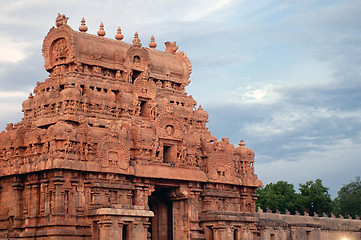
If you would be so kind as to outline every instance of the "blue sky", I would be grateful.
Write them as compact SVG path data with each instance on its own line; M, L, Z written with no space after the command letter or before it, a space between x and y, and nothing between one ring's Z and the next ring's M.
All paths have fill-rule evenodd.
M361 6L357 0L331 1L300 0L218 1L207 0L197 1L168 1L164 0L142 1L52 1L38 0L16 1L4 0L0 12L0 129L3 130L8 122L21 121L21 102L26 99L38 81L42 81L47 77L41 51L43 38L54 24L58 12L66 14L70 18L68 24L75 29L79 27L81 18L85 17L90 33L95 34L103 20L107 37L113 38L119 25L127 43L131 41L136 30L144 46L148 45L151 35L154 35L159 49L164 50L163 41L177 41L180 50L186 52L193 65L191 80L187 90L210 115L208 127L217 138L226 137L235 145L242 139L256 152L256 173L265 184L281 180L296 184L321 178L334 198L340 187L360 175L361 143Z

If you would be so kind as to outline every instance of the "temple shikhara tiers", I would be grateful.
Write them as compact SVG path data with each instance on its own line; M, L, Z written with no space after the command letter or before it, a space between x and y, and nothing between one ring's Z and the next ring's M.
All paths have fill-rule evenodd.
M193 67L185 53L179 51L175 42L167 42L165 51L157 51L154 36L150 40L149 47L143 46L136 32L131 43L125 43L119 27L114 39L106 38L103 23L96 35L88 34L84 18L78 31L72 29L67 23L68 18L59 14L56 20L56 27L51 28L43 42L43 54L49 78L37 83L33 91L23 103L23 120L15 124L7 124L6 131L0 132L0 239L134 239L138 240L199 239L206 240L235 239L297 239L310 239L305 236L319 236L323 230L310 225L293 225L279 216L273 220L265 213L255 213L256 189L263 185L254 173L254 152L241 141L236 147L229 142L228 138L217 139L207 130L208 113L185 91ZM311 222L319 227L323 224Z

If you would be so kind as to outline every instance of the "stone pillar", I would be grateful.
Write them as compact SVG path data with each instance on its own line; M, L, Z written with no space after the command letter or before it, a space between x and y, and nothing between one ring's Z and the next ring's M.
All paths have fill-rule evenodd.
M84 181L84 185L83 194L80 199L80 206L81 206L83 211L84 211L88 210L91 203L91 190L90 185L91 187L91 181Z
M14 192L13 206L14 224L15 227L21 225L22 215L22 204L23 206L21 194L24 189L24 184L20 182L16 182L11 186L13 186ZM0 188L0 195L1 193L1 186Z
M64 208L64 212L67 217L68 218L70 214L71 208L73 207L71 203L71 197L70 195L71 189L67 188L63 188L63 191L61 192L62 196L62 200Z
M242 232L242 239L247 240L252 240L252 234L248 227L245 227Z
M143 190L142 186L138 185L135 185L134 196L134 203L132 204L142 206L144 205L144 199L143 199L144 197Z
M11 186L13 186L14 194L14 198L12 204L13 202L13 216L16 218L20 218L22 214L21 211L21 204L22 206L21 198L21 194L24 189L24 184L20 182L16 182ZM1 192L1 188L0 190Z
M38 182L36 182L32 184L31 187L30 192L31 190L30 197L31 195L30 202L29 217L37 217L39 213L40 194L40 183Z
M0 184L0 204L2 204L2 187ZM0 214L2 214L2 212L0 209Z
M117 239L126 240L122 238L123 236L123 229L124 223L122 222L118 222L118 234L119 238Z
M173 236L174 240L177 240L190 239L190 220L188 216L188 210L189 208L188 199L174 200L172 198L173 208Z
M70 216L75 217L77 216L77 208L79 205L79 193L77 187L78 189L78 184L79 184L78 180L72 180L71 183L71 189L72 187L71 193L71 197L69 206L70 208L69 210Z
M125 240L132 239L147 240L147 236L149 224L145 224L142 222L132 222L130 225L131 230L130 232L130 236L129 234L128 239L123 239Z
M229 238L228 234L227 234L225 226L221 225L215 225L217 226L213 226L213 236L214 240L219 240L230 239L232 238Z
M197 239L201 238L201 235L202 229L199 225L199 212L201 211L201 207L199 204L200 193L202 192L202 189L198 188L191 188L190 195L190 197L188 201L189 202L188 206L189 206L187 210L190 222L190 231L191 229L190 235L191 239Z
M52 215L54 211L54 194L55 196L54 191L55 191L53 187L51 189L48 184L47 188L47 192L45 194L45 200L44 215L49 216L47 215Z
M62 192L62 187L64 183L64 179L61 177L57 177L53 179L53 180L55 188L55 192L54 207L53 215L64 215L64 206Z
M173 239L176 240L190 239L190 222L192 214L190 211L191 207L189 203L190 193L189 189L185 186L180 186L179 188L175 189L170 193L172 202L173 221Z
M144 231L145 229L145 234L146 238L143 239L148 240L152 239L150 238L151 236L149 231L147 230L150 228L151 222L150 224L150 219L146 218L145 221L144 223L143 221Z
M114 233L114 229L113 222L109 219L105 219L103 220L102 220L97 223L99 226L99 240L116 240L121 239L120 237L115 234Z
M30 202L31 194L30 196L31 189L31 185L28 183L25 184L23 204L24 204L23 214L26 219L26 223L25 224L29 223L28 222L29 212L30 206Z
M240 193L240 201L241 199L240 208L241 208L240 211L243 212L247 212L247 205L246 207L247 201L247 193Z
M42 179L40 182L40 215L49 215L49 208L47 208L48 198L48 188L49 180L45 179Z

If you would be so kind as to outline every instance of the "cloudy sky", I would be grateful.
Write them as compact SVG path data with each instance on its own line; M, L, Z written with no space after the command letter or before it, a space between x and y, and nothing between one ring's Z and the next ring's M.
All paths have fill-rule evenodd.
M148 45L151 35L155 36L159 49L164 51L163 41L177 41L180 50L186 52L192 62L193 72L187 90L210 115L208 127L217 138L228 137L235 146L242 138L256 153L256 173L265 184L282 180L297 184L321 178L334 198L339 188L361 174L361 3L357 0L276 0L221 0L202 0L196 1L184 0L100 1L90 0L84 1L2 0L0 11L0 130L4 129L7 123L21 121L21 102L26 99L38 81L42 81L47 77L41 52L43 38L54 24L58 12L66 14L70 18L68 24L75 29L79 27L81 18L85 17L90 33L95 34L102 20L107 33L106 37L113 38L119 25L122 29L126 43L131 41L136 30L144 46Z

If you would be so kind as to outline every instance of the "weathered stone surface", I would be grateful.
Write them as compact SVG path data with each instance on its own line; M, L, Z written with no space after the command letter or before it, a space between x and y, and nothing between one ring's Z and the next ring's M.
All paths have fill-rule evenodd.
M56 20L56 26L49 31L43 42L43 54L49 77L43 82L38 82L34 90L23 103L24 118L21 122L9 125L0 135L0 238L13 239L153 239L248 239L267 238L269 232L263 230L270 225L267 218L272 219L268 213L255 213L256 188L263 185L254 173L254 152L241 141L236 149L226 137L218 140L207 130L208 113L189 95L185 91L192 69L191 63L185 53L179 51L175 42L167 42L165 52L156 50L157 45L153 36L149 48L143 47L137 32L131 44L122 41L123 36L119 27L114 40L105 37L104 26L102 22L97 36L86 33L87 29L83 18L78 33L67 24L68 17L59 14ZM293 236L291 220L285 219L291 223L282 223L280 231L289 232ZM346 231L342 226L328 231ZM355 226L349 231L356 231ZM312 225L309 229L317 229Z

